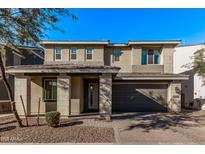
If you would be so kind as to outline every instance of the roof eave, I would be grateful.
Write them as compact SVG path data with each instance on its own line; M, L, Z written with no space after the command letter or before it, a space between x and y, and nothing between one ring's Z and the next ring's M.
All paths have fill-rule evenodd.
M42 46L45 45L53 45L57 44L56 45L58 44L62 45L63 44L67 44L65 45L69 44L73 45L71 44L92 44L103 45L107 45L109 44L109 40L105 40L99 41L98 40L88 41L84 40L86 41L65 41L67 40L63 41L57 40L58 41L50 40L43 40L39 42Z
M11 74L22 74L26 73L30 74L41 73L46 73L50 74L55 73L92 73L90 74L95 73L110 73L115 74L119 72L119 69L117 68L84 68L86 69L82 68L67 68L53 69L49 68L33 69L14 69L16 68L12 69L12 68L10 69L6 69L6 73Z
M180 40L129 40L128 43L130 45L143 45L154 44L158 45L163 44L172 45L176 45L180 43L182 41Z
M181 81L183 80L187 80L190 78L186 76L178 77L157 77L151 76L153 77L116 77L115 80L177 80Z

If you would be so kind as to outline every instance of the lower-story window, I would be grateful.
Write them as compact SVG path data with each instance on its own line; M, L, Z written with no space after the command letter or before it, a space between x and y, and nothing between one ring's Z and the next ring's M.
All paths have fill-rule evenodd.
M57 99L57 80L55 79L44 79L44 101L56 101Z

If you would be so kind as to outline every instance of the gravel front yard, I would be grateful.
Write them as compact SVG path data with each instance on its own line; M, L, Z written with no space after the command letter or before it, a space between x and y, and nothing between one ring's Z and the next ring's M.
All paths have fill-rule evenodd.
M46 125L45 120L42 118L40 122L41 126L36 126L36 118L29 118L29 123L30 127L19 128L15 127L16 123L14 122L14 118L9 119L4 117L0 119L0 142L13 143L101 143L124 144L205 144L205 111L190 111L188 110L178 114L176 113L125 113L113 114L113 120L110 122L102 120L99 120L99 116L95 115L88 116L72 117L65 119L61 119L61 127L56 128L52 128Z
M3 143L58 143L115 143L114 135L114 131L113 128L108 128L89 126L83 126L83 121L78 121L62 120L62 124L60 127L56 128L52 128L46 125L46 123L44 119L40 119L40 126L36 126L36 118L29 118L29 127L18 128L16 125L14 118L2 117L4 118L0 118L0 142ZM25 123L25 120L22 121Z

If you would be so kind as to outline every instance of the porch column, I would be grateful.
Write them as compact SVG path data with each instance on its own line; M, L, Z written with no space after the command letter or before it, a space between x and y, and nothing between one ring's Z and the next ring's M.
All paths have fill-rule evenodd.
M71 77L69 76L63 75L61 75L57 77L57 111L61 113L62 116L67 116L69 115L70 105L71 89Z
M111 118L112 112L112 74L102 74L101 76L100 74L99 81L100 86L99 89L100 89L99 92L99 99L100 97L99 104L99 110L100 116L108 120L112 119Z
M31 87L31 81L30 77L25 76L21 75L23 76L17 76L15 77L14 92L14 97L16 104L16 108L19 115L24 115L24 112L21 99L20 96L22 96L24 102L25 108L27 113L30 114L30 104L31 106L30 101L31 95L30 91Z
M175 112L180 112L181 110L181 84L178 80L178 82L174 82L174 81L170 83L168 89L168 103L167 105L168 111Z

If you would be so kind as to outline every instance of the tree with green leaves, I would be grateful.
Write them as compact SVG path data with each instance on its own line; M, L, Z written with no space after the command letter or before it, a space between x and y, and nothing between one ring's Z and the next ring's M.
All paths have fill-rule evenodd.
M6 87L11 104L12 111L17 121L19 127L23 127L22 121L20 118L16 109L15 101L9 84L6 77L5 68L3 60L3 54L2 56L3 51L6 51L5 48L9 48L16 51L21 52L21 49L18 48L19 45L23 45L38 46L38 42L42 39L49 36L45 33L51 30L56 30L61 32L65 32L55 24L60 21L60 16L65 18L70 17L74 20L78 18L67 9L57 9L41 8L43 9L37 8L32 9L30 8L7 8L3 9L3 7L0 11L0 71L1 77L5 86Z
M193 66L192 66L195 73L197 73L198 77L199 75L204 81L205 79L205 49L202 49L198 50L196 53L195 51ZM205 85L205 82L202 84Z
M204 79L204 81L203 85L205 85L205 49L203 48L198 50L197 50L191 58L192 62L189 63L184 65L183 67L190 69L192 69L194 73L195 73L203 79Z

